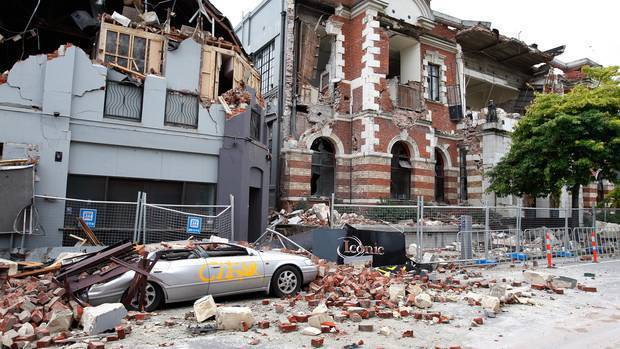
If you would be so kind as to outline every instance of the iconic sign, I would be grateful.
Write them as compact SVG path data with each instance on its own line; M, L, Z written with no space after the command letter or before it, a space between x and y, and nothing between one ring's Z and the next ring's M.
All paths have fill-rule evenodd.
M342 258L351 257L357 257L365 255L383 255L385 251L385 248L381 246L376 246L367 245L365 246L359 238L355 236L348 236L338 239L344 242L343 246L338 246L337 251L338 256Z

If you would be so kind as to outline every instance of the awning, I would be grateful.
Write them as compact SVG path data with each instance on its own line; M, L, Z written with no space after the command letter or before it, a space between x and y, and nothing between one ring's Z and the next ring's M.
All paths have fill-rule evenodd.
M529 73L532 67L537 64L550 62L556 56L564 52L565 46L561 46L545 51L541 51L534 45L529 45L515 38L507 37L499 34L499 31L490 29L479 25L465 29L459 31L456 36L457 41L461 46L465 54L470 53L478 53L489 57L505 65L512 66L525 73Z

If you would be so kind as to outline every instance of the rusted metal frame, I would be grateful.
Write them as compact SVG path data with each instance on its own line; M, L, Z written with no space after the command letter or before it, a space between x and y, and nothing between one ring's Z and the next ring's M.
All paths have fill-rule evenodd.
M71 265L57 276L57 279L61 279L76 272L82 271L83 269L92 267L101 263L107 259L111 257L122 253L131 251L133 249L132 242L128 241L127 242L118 244L104 249L93 255Z
M96 246L100 246L102 245L94 233L81 217L77 219L79 223L83 232L84 232L88 239L92 244Z
M93 275L89 275L85 277L80 279L77 275L68 277L66 279L69 283L71 291L75 292L98 283L103 283L107 281L125 273L131 269L120 265L113 268L105 273Z
M153 279L162 282L150 274L150 272L156 263L159 259L160 255L156 254L154 260L148 260L146 257L141 260L142 267L142 271L146 271L146 275L141 273L136 273L132 282L130 286L125 294L122 299L122 303L129 306L137 291L138 293L138 303L141 311L144 308L145 290L146 283L149 277Z

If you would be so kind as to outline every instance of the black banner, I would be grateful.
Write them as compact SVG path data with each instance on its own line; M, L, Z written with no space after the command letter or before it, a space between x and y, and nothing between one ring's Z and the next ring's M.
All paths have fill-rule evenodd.
M346 225L346 236L339 238L340 243L337 248L338 263L341 264L348 260L360 259L372 257L372 267L392 265L403 265L408 261L405 248L405 237L403 233L396 231L362 230Z

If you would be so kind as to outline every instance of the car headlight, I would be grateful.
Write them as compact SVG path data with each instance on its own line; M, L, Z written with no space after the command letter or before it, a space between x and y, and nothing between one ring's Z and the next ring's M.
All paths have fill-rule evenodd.
M315 264L309 259L305 259L304 262L304 264L309 266L313 266Z

